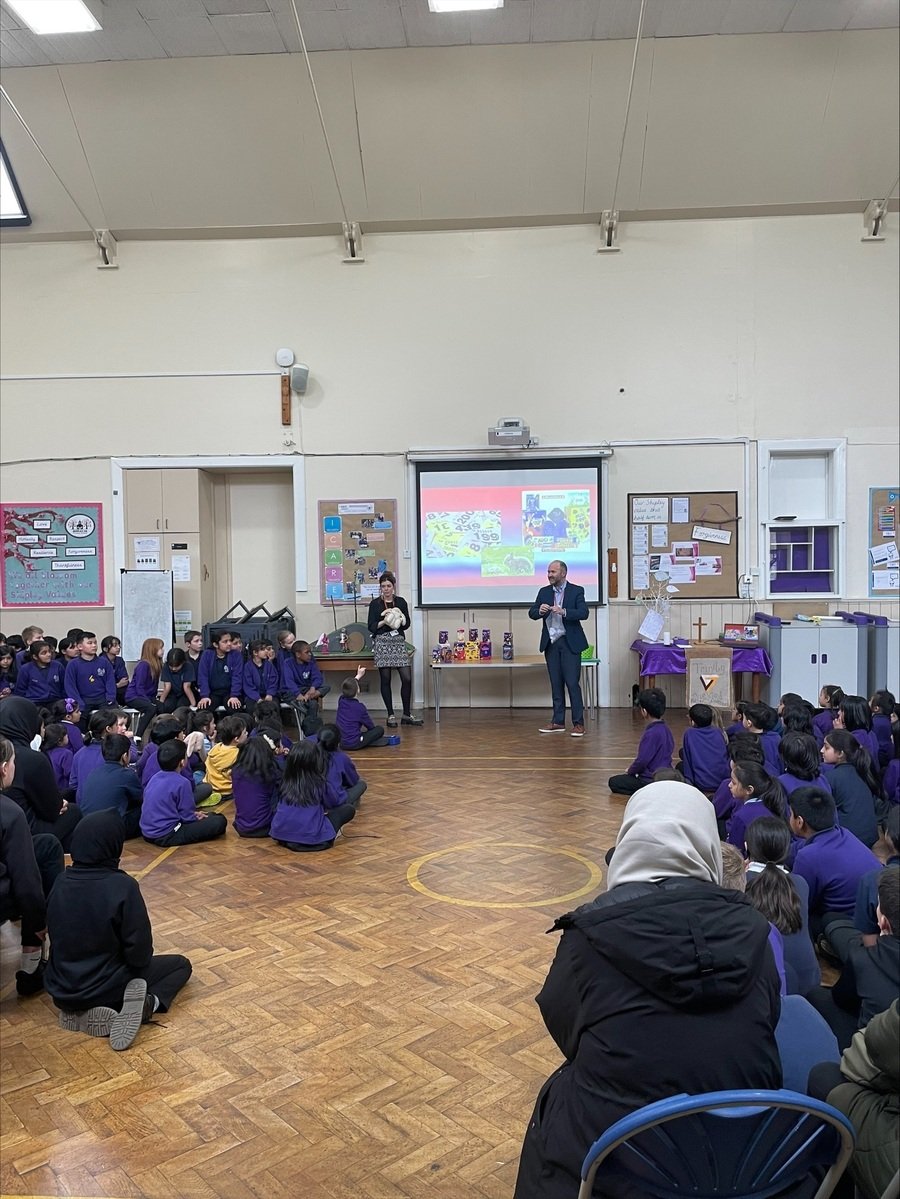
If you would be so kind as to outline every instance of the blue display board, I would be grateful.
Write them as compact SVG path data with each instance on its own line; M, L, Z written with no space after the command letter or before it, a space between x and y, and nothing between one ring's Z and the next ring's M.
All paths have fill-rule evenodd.
M320 501L318 505L321 584L321 602L328 607L332 603L365 603L379 594L378 578L384 570L391 570L396 576L398 567L396 501L387 499Z
M0 591L5 607L69 607L100 606L104 604L102 505L98 503L35 504L10 503L0 505L0 521L3 537L3 556L0 565Z

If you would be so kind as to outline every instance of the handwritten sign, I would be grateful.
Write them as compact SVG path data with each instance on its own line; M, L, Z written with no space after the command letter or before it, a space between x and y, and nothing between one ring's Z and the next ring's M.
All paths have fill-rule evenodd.
M632 497L632 523L668 523L668 497Z
M732 539L732 531L698 525L694 525L692 531L692 537L697 540L707 541L725 545L729 545Z

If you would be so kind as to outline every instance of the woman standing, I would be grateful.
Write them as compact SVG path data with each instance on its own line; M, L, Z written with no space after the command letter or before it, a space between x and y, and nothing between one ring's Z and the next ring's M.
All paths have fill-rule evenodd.
M379 578L380 595L370 601L368 615L368 628L374 642L373 653L374 663L379 670L381 695L387 711L387 727L396 728L398 723L394 714L391 671L396 669L400 673L402 713L401 722L405 725L422 725L423 721L411 714L412 679L410 661L411 651L405 640L404 629L410 628L410 613L406 601L395 593L396 579L392 572L384 571Z

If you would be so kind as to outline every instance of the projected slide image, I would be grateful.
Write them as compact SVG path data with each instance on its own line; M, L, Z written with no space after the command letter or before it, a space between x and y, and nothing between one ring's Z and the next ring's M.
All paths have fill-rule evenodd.
M487 547L481 552L481 577L511 577L522 576L533 577L535 572L534 548L518 545L503 545L495 547Z
M584 489L547 492L523 492L523 506L522 519L524 544L551 551L577 550L589 542L591 527L589 493Z
M569 576L586 590L589 603L598 601L600 590L598 557L600 506L599 465L577 459L531 460L526 464L484 466L474 462L443 462L417 467L420 598L424 606L473 606L531 605L538 588L546 583L548 564L558 558L567 563Z
M482 551L487 546L499 544L502 534L502 519L500 510L470 510L466 511L438 511L426 512L424 520L425 528L424 551L427 559L480 560Z

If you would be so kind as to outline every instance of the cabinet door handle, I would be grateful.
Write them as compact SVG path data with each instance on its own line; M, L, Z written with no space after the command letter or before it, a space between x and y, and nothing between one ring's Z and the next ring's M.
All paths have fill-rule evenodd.
M827 664L828 660L828 656L827 653L823 653L822 656L822 664Z
M817 662L817 654L811 654L811 658L810 659L812 664L816 664Z
M160 521L158 517L156 520L156 526L157 530L160 530Z

